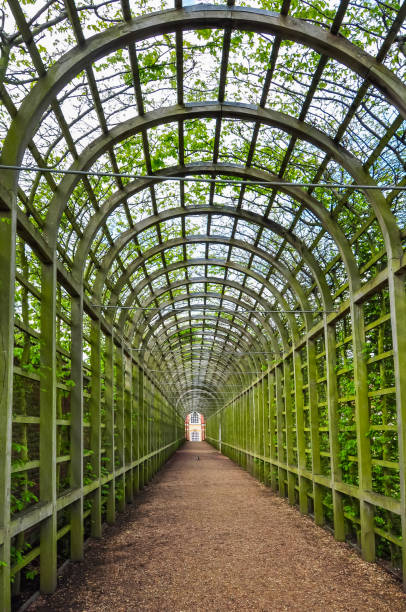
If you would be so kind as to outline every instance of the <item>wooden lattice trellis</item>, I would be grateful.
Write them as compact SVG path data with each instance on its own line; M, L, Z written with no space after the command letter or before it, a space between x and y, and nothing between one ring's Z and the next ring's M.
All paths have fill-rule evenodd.
M207 439L321 523L330 525L337 539L351 538L368 561L379 557L406 575L405 447L406 436L406 340L404 175L406 90L403 84L406 4L338 2L292 3L286 0L246 7L234 3L190 6L108 0L99 6L68 1L23 3L3 0L0 72L2 150L0 192L0 608L8 610L12 591L17 596L31 581L47 593L55 588L58 567L67 559L82 559L85 536L100 536L103 519L109 523L182 442L184 415L197 407L207 418Z

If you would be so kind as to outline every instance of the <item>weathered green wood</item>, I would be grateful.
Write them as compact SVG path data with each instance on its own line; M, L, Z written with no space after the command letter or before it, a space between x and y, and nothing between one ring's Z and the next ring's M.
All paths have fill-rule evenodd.
M23 323L27 328L29 325L29 308L27 287L22 284L21 291L21 314ZM19 443L23 446L20 454L20 458L23 463L29 462L28 448L27 423L23 423ZM19 247L19 254L21 270L24 277L28 278L29 274L29 269L24 242L20 240ZM22 354L20 360L21 367L24 368L29 363L30 355L30 337L28 333L24 333L24 342ZM20 592L21 586L21 571L13 572L12 594L17 596ZM22 422L27 414L27 400L26 395L23 391L18 409ZM24 549L25 535L22 531L16 538L15 548L20 551ZM24 494L28 490L27 484L28 478L26 472L24 475Z
M91 426L90 435L90 446L92 453L90 460L94 477L98 481L98 485L92 496L91 521L91 536L99 538L102 534L102 508L101 485L101 372L100 368L101 364L101 338L100 321L91 319L91 395L89 399L90 421Z
M239 434L240 446L244 448L245 446L245 413L243 403L240 397L239 399L235 400L237 412L239 416ZM240 465L245 468L245 455L240 450L239 457Z
M264 456L265 452L264 445L264 382L262 381L258 383L259 397L259 451L260 455ZM261 482L264 482L265 470L265 466L263 461L261 459L260 470L260 474Z
M140 456L145 456L145 444L144 403L144 371L140 369L138 383L139 381L139 452ZM145 467L144 462L139 466L139 486L142 490L146 482L145 477Z
M336 363L335 338L335 329L325 321L325 339L326 361L327 393L329 438L330 448L330 460L334 524L334 535L337 540L342 541L345 539L345 528L342 497L335 487L336 481L341 481L341 470L339 464L338 426L337 403L337 382L335 368Z
M251 429L250 425L249 398L249 391L242 396L242 403L244 408L245 418L244 420L245 424L245 440L244 448L250 449L250 433ZM245 455L244 465L245 469L249 470L249 462L248 455ZM219 417L221 419L221 412ZM221 453L221 447L220 450Z
M300 354L297 350L295 350L293 356L294 379L296 418L296 431L298 455L298 466L299 470L304 470L306 467L305 444L304 431L304 417L303 408L304 404L303 399L303 385L302 364ZM308 510L307 491L307 480L300 476L299 477L299 507L301 512L305 514Z
M149 413L151 404L150 391L150 381L148 377L144 375L144 400L143 404L144 444L145 454L147 455L151 452L150 445L150 432ZM146 485L150 479L150 462L148 458L144 463L144 481Z
M105 361L105 376L106 430L106 468L113 476L109 484L106 506L106 519L108 524L113 524L116 518L115 495L115 441L114 430L115 426L114 409L114 352L113 337L106 334L105 347L106 352Z
M319 429L318 400L317 395L317 375L316 356L315 339L307 339L307 353L308 373L310 424L310 428L312 467L312 471L313 475L322 473L321 472ZM313 480L313 508L315 523L319 525L324 525L324 516L322 500L322 493L320 485Z
M122 347L115 347L115 367L116 371L115 382L116 401L115 403L116 443L117 447L116 460L119 464L120 469L125 465L125 444L124 391L124 356ZM125 489L126 487L125 476L123 473L117 480L120 484L120 494L117 501L117 507L120 512L124 510L126 505L125 498Z
M284 374L285 418L286 434L285 432L286 446L286 462L289 467L294 465L293 438L292 398L291 393L291 368L288 360L285 360L283 368ZM289 470L287 474L288 486L288 498L291 505L295 504L295 475Z
M56 261L52 264L43 264L42 268L41 289L41 334L40 357L40 502L51 503L52 513L41 523L40 538L40 587L42 592L47 593L53 592L57 585L57 543L56 474L56 345Z
M268 459L270 455L270 423L269 418L270 414L269 411L270 409L269 396L268 377L265 377L262 382L263 390L263 441L262 454ZM264 462L264 482L268 487L270 483L270 474L269 463Z
M406 275L404 271L400 274L393 271L393 263L392 259L389 263L389 289L394 363L396 392L399 460L401 505L402 509L401 515L402 549L402 561L403 587L406 592L406 375L406 330L405 326L406 316L406 302L405 291Z
M84 450L83 437L83 323L83 296L72 297L71 366L71 377L74 384L71 394L71 462L70 476L71 487L83 491L83 454ZM71 533L70 531L71 559L75 561L83 560L84 530L83 507L83 498L81 494L77 501L72 504L70 511Z
M260 429L261 425L260 420L260 404L261 400L260 395L260 382L254 387L253 398L253 411L254 433L254 451L258 456L260 453ZM260 462L257 458L254 462L254 474L256 478L260 480L261 474L260 466Z
M278 468L278 489L281 496L285 496L285 486L284 482L285 476L285 470L279 466L285 462L285 453L284 449L285 437L283 429L283 415L284 405L282 385L282 374L281 367L277 366L275 369L275 377L276 385L275 389L276 397L276 410L277 432L277 458L279 463Z
M365 342L364 323L362 305L353 304L351 309L354 364L354 372L356 419L359 485L361 492L372 490L372 482L371 459L369 433L369 417L368 386L366 360L364 353ZM372 562L375 558L374 508L361 497L360 504L361 536L361 552L364 559Z
M140 456L140 422L139 383L139 370L137 365L133 364L133 371L132 384L133 388L132 393L132 397L133 401L132 405L133 413L132 411L133 433L133 457L137 460ZM139 466L134 467L134 491L138 493L140 486L140 479Z
M255 452L255 427L254 408L254 404L255 386L251 389L250 389L247 395L248 402L249 426L248 435L249 433L249 441L248 448L251 454L248 459L248 468L250 473L253 474L254 470L254 457L253 453ZM220 419L223 415L221 412Z
M131 465L133 458L133 437L132 414L132 404L133 400L132 395L133 390L132 379L133 368L131 359L125 357L124 384L124 404L125 420L124 425L125 435L124 442L125 446L124 453L125 466ZM134 493L134 475L132 470L127 473L125 484L126 482L125 498L127 503L131 503L133 501Z
M275 373L271 371L268 375L269 401L270 410L269 408L270 450L270 459L273 464L271 467L271 473L270 477L272 490L276 491L277 487L277 483L276 470L274 466L277 459L277 446L276 442L277 438L277 421L276 406L275 381Z
M0 378L2 382L0 396L0 532L2 536L0 542L0 609L9 610L11 604L10 581L10 489L11 467L12 417L13 365L13 353L14 341L13 337L14 303L16 210L2 210L0 198L0 344Z

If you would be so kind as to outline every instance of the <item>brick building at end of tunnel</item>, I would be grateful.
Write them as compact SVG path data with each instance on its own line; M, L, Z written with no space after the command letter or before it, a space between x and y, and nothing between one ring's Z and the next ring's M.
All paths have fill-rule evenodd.
M186 440L190 441L199 442L205 440L205 431L206 427L205 422L204 415L195 411L187 415L185 421L185 436Z

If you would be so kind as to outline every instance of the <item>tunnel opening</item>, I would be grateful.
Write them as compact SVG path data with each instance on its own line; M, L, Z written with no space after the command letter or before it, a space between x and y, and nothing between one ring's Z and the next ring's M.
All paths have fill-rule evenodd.
M351 0L305 4L279 0L264 2L191 5L108 0L100 7L76 2L4 0L0 8L0 126L2 145L0 164L0 609L17 608L33 591L54 592L60 566L83 558L85 540L101 536L103 523L111 524L187 438L199 436L332 532L337 540L353 542L367 561L379 560L406 582L406 401L405 190L405 3L359 4Z
M185 440L193 442L201 442L205 440L205 435L206 425L204 415L194 410L186 416L185 423Z

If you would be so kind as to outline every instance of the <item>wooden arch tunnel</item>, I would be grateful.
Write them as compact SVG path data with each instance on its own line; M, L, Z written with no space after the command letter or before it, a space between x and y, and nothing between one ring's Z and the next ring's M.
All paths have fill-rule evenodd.
M113 523L116 516L184 441L184 417L195 409L204 415L207 440L321 524L330 525L337 539L354 541L367 561L383 559L406 579L406 464L405 129L406 105L404 31L406 3L360 7L350 0L336 1L333 9L282 0L246 7L229 0L228 5L167 3L107 0L101 9L73 1L29 3L5 0L2 6L0 78L2 148L0 170L0 609L6 611L30 581L46 593L56 589L58 567L67 559L82 560L85 538L100 537L103 522Z

